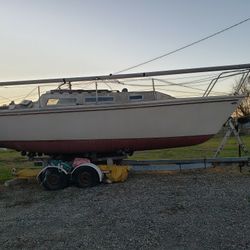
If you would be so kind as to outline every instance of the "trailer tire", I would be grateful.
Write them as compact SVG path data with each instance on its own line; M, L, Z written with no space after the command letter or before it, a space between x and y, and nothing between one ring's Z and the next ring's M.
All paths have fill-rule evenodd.
M57 190L62 189L68 186L68 176L64 173L56 169L47 169L43 174L43 179L42 177L41 185L47 190Z
M89 167L80 167L80 168L76 170L73 174L72 178L74 183L77 187L82 188L92 187L98 184L99 184L100 181L99 180L98 173L93 169Z

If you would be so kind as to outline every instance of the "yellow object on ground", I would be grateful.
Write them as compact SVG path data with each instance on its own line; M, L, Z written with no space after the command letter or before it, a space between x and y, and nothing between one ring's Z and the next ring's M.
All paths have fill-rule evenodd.
M102 165L98 167L100 167L101 171L103 171L108 179L109 180L112 182L124 182L126 179L127 181L129 168L130 167L126 166L106 165Z
M17 177L15 178L24 179L31 179L36 178L36 177L41 170L41 169L36 168L32 169L33 168L26 168L28 169L23 169L19 171L17 171L14 175Z

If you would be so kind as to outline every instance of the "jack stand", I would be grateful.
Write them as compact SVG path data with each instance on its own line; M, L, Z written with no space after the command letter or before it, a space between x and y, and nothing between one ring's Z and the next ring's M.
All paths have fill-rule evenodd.
M223 150L226 143L228 139L231 135L233 133L238 143L239 147L239 157L241 157L241 150L243 150L247 155L248 151L246 147L242 141L239 135L238 127L237 124L235 124L232 118L229 118L226 124L226 125L228 128L228 129L225 134L225 135L222 140L220 145L217 149L215 155L214 153L214 158L218 158L217 157L222 150Z

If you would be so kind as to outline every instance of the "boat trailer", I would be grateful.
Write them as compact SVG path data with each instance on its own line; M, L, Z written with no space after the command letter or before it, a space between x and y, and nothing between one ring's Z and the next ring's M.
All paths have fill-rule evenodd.
M67 186L74 185L80 188L92 187L101 183L105 183L124 182L128 177L128 172L135 173L151 172L155 173L160 172L166 173L179 171L180 172L187 170L198 170L211 168L219 166L223 166L226 167L234 165L239 166L240 171L241 173L243 167L249 166L250 161L250 157L228 157L224 158L206 158L183 160L169 160L165 159L159 160L122 160L119 165L115 164L112 164L112 158L107 160L108 164L102 165L90 163L87 159L76 158L72 163L60 160L43 160L35 161L35 167L30 169L24 169L14 173L16 178L5 183L6 186L18 184L22 181L28 181L26 180L37 178L39 184L47 190L56 190L66 188Z

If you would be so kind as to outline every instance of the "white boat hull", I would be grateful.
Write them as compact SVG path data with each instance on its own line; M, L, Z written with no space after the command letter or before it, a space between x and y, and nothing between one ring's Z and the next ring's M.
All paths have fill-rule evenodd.
M222 126L239 104L242 97L229 96L227 97L214 97L182 99L172 99L164 101L160 101L121 105L115 105L105 106L99 105L84 107L83 106L52 109L2 111L0 114L0 147L4 147L11 148L16 150L49 154L78 154L90 152L101 153L111 153L123 150L131 151L186 146L202 143L218 132Z

